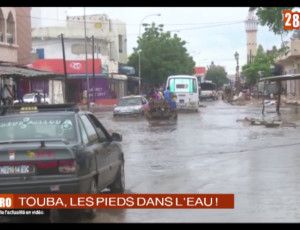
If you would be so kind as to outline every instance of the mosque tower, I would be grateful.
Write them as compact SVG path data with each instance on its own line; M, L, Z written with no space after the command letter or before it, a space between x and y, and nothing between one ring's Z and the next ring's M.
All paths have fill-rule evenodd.
M253 60L256 55L257 49L257 38L258 22L257 18L254 13L254 11L249 11L247 19L245 22L245 28L247 35L247 64L253 63L252 62Z

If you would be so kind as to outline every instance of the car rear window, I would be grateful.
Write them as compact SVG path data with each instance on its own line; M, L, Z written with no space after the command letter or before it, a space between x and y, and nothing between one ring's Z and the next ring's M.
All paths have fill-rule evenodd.
M200 84L200 85L202 92L204 90L208 90L213 91L211 90L216 90L216 88L217 88L215 84L209 83L204 83Z
M141 98L137 97L135 98L126 98L120 99L119 104L118 102L118 106L128 106L135 105L139 105L143 104L141 102Z
M74 140L76 137L74 117L70 115L56 115L34 114L36 115L29 114L31 115L4 117L0 117L0 142L25 140L48 139L59 139Z

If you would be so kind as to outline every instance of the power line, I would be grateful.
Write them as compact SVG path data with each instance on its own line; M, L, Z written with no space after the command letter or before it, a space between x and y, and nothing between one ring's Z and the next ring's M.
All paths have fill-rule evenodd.
M223 26L238 24L243 23L246 21L244 20L236 20L238 21L219 22L215 22L195 23L182 23L171 24L173 23L167 24L162 24L165 26L181 26L200 25L196 27L173 29L168 31L172 32L177 31L196 30L198 29L211 28ZM82 23L83 25L84 21L73 20L67 19L60 19L40 17L32 16L30 17L31 19L46 20L55 21L68 22L72 23L75 22L79 24ZM135 24L119 23L115 22L112 24L117 25L133 26L137 26L140 24ZM92 24L97 23L97 21L91 22L92 21L88 21L85 23ZM127 34L127 36L136 36L139 34ZM26 15L20 15L18 16L25 17L29 17ZM82 17L80 16L66 16L69 17ZM101 22L103 24L109 25L109 22L105 23ZM89 16L88 14L87 17Z

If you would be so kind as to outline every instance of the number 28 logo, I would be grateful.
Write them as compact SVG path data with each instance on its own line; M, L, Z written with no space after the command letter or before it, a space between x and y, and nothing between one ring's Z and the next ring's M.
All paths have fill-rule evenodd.
M298 12L293 12L290 10L285 10L283 11L284 21L284 29L287 30L299 29L300 23L300 13Z

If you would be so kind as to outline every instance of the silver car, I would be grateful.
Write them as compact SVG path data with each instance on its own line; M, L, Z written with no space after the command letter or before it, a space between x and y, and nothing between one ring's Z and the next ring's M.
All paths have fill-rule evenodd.
M128 96L122 97L117 105L114 109L113 111L113 115L114 117L119 116L135 116L139 115L142 116L147 112L149 111L149 105L147 100L144 96L140 95L136 95L132 96Z

